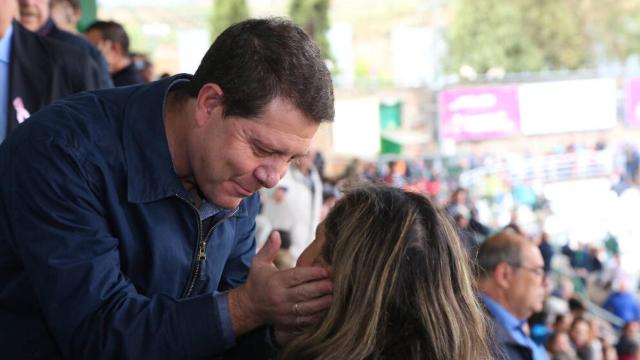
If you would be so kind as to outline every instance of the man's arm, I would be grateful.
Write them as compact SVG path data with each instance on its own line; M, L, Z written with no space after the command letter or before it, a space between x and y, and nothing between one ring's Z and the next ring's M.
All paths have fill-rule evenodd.
M210 294L179 300L163 295L143 296L120 270L119 240L110 229L109 212L100 200L105 187L93 168L97 164L88 164L78 145L18 131L13 135L24 138L28 134L31 141L5 143L3 151L11 150L10 156L3 155L5 162L0 200L8 215L6 236L23 263L26 275L37 298L44 321L64 358L114 359L119 358L182 358L214 356L226 351L226 345L220 340L221 322L217 306L217 295Z

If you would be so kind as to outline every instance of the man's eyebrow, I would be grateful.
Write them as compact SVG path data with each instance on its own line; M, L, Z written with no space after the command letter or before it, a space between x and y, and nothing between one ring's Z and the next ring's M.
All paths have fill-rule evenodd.
M296 159L304 157L308 155L309 155L309 151L307 151L305 152L300 154L296 154L292 156L292 159Z
M258 139L254 139L254 144L258 147L268 151L271 152L281 155L283 155L287 154L287 152L277 148ZM303 157L309 154L310 150L306 150L304 153L300 153L292 155L291 159L295 159Z
M277 149L273 146L262 141L257 139L254 139L254 146L270 152L278 153L282 153L282 151Z

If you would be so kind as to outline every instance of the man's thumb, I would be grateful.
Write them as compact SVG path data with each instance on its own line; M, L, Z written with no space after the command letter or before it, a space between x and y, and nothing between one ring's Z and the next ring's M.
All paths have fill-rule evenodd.
M281 240L280 235L278 231L273 231L267 241L264 245L258 252L254 258L254 261L258 262L262 262L271 264L274 260L277 252L280 248L281 244Z

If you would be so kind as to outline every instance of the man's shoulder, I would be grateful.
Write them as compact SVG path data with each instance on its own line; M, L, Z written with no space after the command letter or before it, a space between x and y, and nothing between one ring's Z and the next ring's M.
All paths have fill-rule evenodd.
M84 48L87 48L87 45L91 45L87 40L79 36L69 32L57 28L51 32L48 38L54 39L68 44L73 45Z
M27 56L44 56L48 61L59 62L63 59L74 59L78 60L78 57L82 57L83 51L69 44L67 44L59 40L42 36L28 30L15 21L14 26L14 47L19 51L24 50L28 52Z
M496 359L503 360L531 359L532 355L532 350L525 346L518 343L512 336L507 329L504 324L500 323L486 307L484 308L488 321L490 330L493 336L493 351Z
M73 47L80 51L85 53L92 57L95 60L101 56L99 50L92 44L87 40L81 36L56 28L56 31L52 32L49 38Z
M114 86L125 86L144 83L144 80L139 72L136 68L134 63L132 61L129 65L113 75Z
M500 360L506 360L531 359L531 349L516 342L506 329L503 324L499 323L488 311L486 311L488 319L490 330L493 336L493 352L496 358Z
M506 343L514 341L511 336L507 330L504 324L499 321L488 311L486 311L487 317L489 320L489 324L492 331L494 335L496 342L501 343Z
M501 322L489 308L487 304L487 300L488 296L486 295L481 297L482 301L481 302L491 330L494 336L497 343L502 344L513 342L513 338L509 333L506 327L506 325Z
M104 143L115 139L109 139L109 133L116 134L118 120L116 114L119 110L115 104L98 92L83 92L56 100L35 113L26 121L22 125L17 127L12 135L18 141L35 144L45 140L49 142L64 142L78 146L83 143L90 144ZM111 126L115 129L110 130Z

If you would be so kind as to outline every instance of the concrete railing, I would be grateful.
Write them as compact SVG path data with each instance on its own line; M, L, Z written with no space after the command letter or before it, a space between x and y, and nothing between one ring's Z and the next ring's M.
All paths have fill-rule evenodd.
M585 150L577 152L553 155L525 157L516 155L512 156L506 156L502 161L462 172L459 179L461 185L468 188L480 185L490 176L494 175L513 184L540 181L544 183L578 179L608 176L613 172L613 153L608 150L597 151Z

